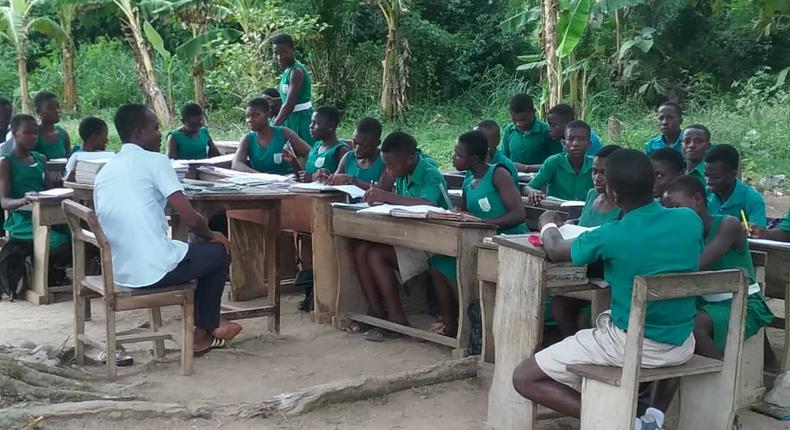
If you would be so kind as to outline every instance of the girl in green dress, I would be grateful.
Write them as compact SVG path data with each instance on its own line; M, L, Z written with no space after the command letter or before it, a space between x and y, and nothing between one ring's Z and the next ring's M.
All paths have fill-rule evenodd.
M498 234L522 234L528 231L524 222L526 215L519 193L507 168L500 164L493 165L486 162L489 153L487 137L481 131L471 131L461 135L458 139L453 160L454 167L459 171L467 172L463 187L463 197L461 201L461 210L466 211L488 223L496 225ZM433 327L435 332L448 336L455 337L458 325L458 309L456 281L456 258L439 255L434 255L429 261L433 284L439 304L442 321Z
M209 134L207 127L204 124L204 115L202 107L195 103L190 102L184 105L181 111L181 116L182 126L172 131L168 135L168 147L167 154L170 159L193 160L219 156L220 154Z
M331 185L355 185L363 189L367 189L373 184L378 184L380 188L390 189L395 182L386 173L380 154L380 150L382 126L376 118L366 117L358 122L352 137L352 150L347 152L342 158L334 175L330 176L327 182Z
M287 175L299 170L299 164L295 161L297 157L305 158L311 148L295 132L287 128L269 125L270 104L263 98L259 97L251 100L247 105L245 119L250 132L241 139L240 144L232 164L232 169L245 172L255 173L259 172L283 175Z
M35 151L51 160L56 159L67 158L71 151L71 144L69 135L63 128L57 125L61 118L61 113L58 99L55 94L48 92L39 92L35 98L34 102L36 110L41 122L38 131L38 135L35 148Z
M299 171L298 178L301 182L310 182L315 180L324 181L333 173L337 171L338 166L343 157L349 150L347 144L337 138L336 131L340 121L340 114L336 108L329 106L318 107L314 114L310 126L310 133L316 141L309 153L303 171Z
M617 207L612 196L606 194L605 172L606 158L615 151L621 148L619 145L608 145L600 150L593 159L592 174L594 188L589 191L577 225L585 227L596 227L619 218L621 214L621 209Z
M273 38L273 55L283 72L280 79L279 90L282 100L282 106L275 118L273 125L286 127L292 129L305 141L312 146L314 142L310 132L310 123L313 112L311 100L311 76L305 65L295 59L295 48L293 38L285 33Z

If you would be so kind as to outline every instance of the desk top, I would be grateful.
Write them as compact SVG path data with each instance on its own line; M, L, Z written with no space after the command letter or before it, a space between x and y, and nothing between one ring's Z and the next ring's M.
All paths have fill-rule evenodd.
M748 243L751 249L760 250L766 250L777 251L790 252L790 242L783 242L770 240L756 239L748 239Z
M500 236L494 237L493 241L498 245L521 251L544 258L548 258L546 252L541 248L536 247L531 244L528 239L528 235L515 235L511 236Z
M433 224L453 227L458 228L464 228L487 229L496 230L496 226L492 224L476 221L457 221L430 219L409 218L405 217L398 217L386 215L370 214L357 214L357 209L341 207L332 207L333 213L343 216L347 216L353 214L356 218L376 221L391 221L397 223L411 223L416 222L426 224Z
M293 196L293 193L284 192L279 190L274 190L262 188L256 188L248 187L239 192L184 192L189 200L213 201L228 200L272 200L288 198ZM63 183L65 187L77 190L90 191L94 191L94 185L67 181Z

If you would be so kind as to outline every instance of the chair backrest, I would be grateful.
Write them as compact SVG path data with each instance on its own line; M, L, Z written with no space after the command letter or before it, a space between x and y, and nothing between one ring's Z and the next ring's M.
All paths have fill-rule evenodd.
M72 200L63 200L62 207L72 234L74 266L74 281L76 285L84 279L85 273L85 243L88 243L100 249L102 273L104 284L105 297L109 300L114 300L114 284L112 266L112 254L110 244L93 210Z

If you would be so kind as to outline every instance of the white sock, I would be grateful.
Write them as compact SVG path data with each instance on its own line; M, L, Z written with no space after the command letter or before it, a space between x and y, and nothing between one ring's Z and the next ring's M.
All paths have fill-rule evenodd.
M646 410L645 414L649 414L653 416L659 428L663 428L665 417L663 412L655 408L651 407L650 407Z
M635 423L634 430L641 430L641 419L639 418L635 418Z

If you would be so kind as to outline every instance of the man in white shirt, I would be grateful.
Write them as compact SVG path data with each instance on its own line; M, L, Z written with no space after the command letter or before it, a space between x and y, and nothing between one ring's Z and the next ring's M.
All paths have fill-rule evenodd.
M184 194L182 186L167 157L160 153L161 137L158 121L153 111L142 104L123 105L115 115L114 124L123 143L121 151L102 168L95 181L94 202L98 219L109 240L112 249L113 275L117 285L132 288L153 288L180 284L197 280L195 295L195 322L194 349L197 354L222 346L242 330L239 324L220 320L220 304L230 262L228 239L220 233L212 232L203 216L196 212ZM169 204L192 232L205 242L189 244L168 238L165 208Z

